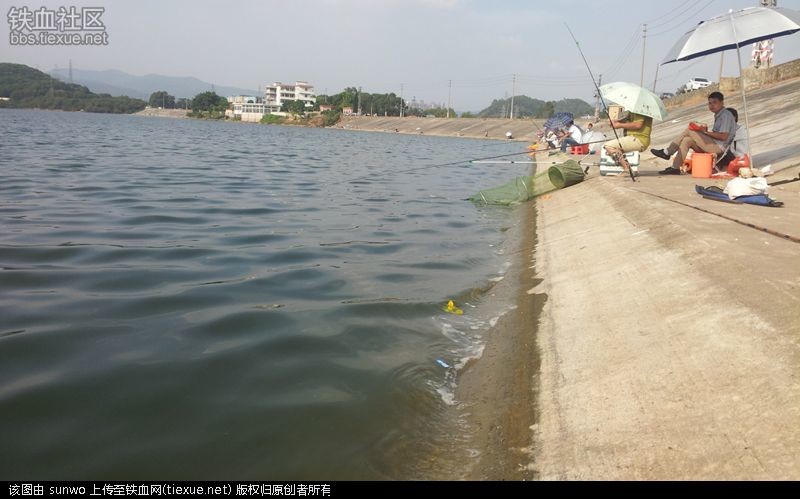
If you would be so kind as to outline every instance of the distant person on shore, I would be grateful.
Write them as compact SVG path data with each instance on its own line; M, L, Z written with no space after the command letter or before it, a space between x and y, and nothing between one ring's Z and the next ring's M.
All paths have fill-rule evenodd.
M613 128L623 131L623 136L617 140L616 138L603 144L603 146L610 156L632 152L642 152L650 145L653 122L653 118L634 113L628 113L627 118L620 120L612 120L611 124Z
M672 174L678 175L682 173L680 169L690 149L698 152L719 155L734 139L736 132L736 121L733 114L724 105L724 95L719 92L713 92L708 97L708 107L715 117L713 128L709 130L707 125L695 125L696 130L688 129L670 143L666 149L651 149L652 154L667 161L674 155L672 166L658 172L665 175Z
M561 152L566 152L567 148L571 146L579 146L582 142L582 138L583 132L573 121L569 121L567 129L562 136L561 141Z
M597 145L592 143L597 139L598 135L594 132L593 128L593 124L591 122L586 125L586 129L582 136L581 144L589 144L589 148L590 154L597 154Z
M556 149L560 147L558 136L553 130L549 130L545 138L547 144L550 149Z

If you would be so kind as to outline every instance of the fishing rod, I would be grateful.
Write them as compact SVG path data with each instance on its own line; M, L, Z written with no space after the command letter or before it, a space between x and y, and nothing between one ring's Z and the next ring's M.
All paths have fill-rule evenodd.
M464 163L481 164L483 161L497 159L525 154L537 154L539 153L560 150L560 147L548 147L541 149L529 149L522 152L496 156L492 157L478 158L471 160L457 162L439 165L434 165L429 167L438 167L455 165L459 165ZM599 140L580 144L583 145L591 145L605 143L607 140Z
M498 156L488 156L484 158L466 159L468 160L455 161L451 163L444 163L440 165L430 165L410 170L402 170L394 173L405 173L418 170L425 168L440 168L446 166L455 166L462 165L465 163L478 164L482 161L493 159L509 158L513 156L520 156L524 154L537 154L541 152L560 151L561 147L547 147L543 149L529 149L519 152L513 152L510 154L501 154ZM606 140L597 140L592 142L587 142L583 145L603 144Z
M494 165L515 164L547 165L555 165L560 164L560 162L554 161L549 162L543 161L481 161L474 164ZM600 166L602 163L592 162L583 162L583 160L574 161L580 165L587 166Z
M435 168L439 168L451 166L460 166L466 163L473 164L480 164L484 161L499 159L522 155L528 155L534 153L539 153L560 150L560 147L547 147L549 148L520 151L508 154L478 158L434 165L428 165L402 170L396 170L391 172L392 174L411 173L418 171ZM343 183L358 181L367 179L376 174L370 174L349 179L344 179L337 181L329 182L329 185L335 185ZM581 144L584 145L590 145L604 143L605 139Z
M577 39L567 23L565 22L565 26L573 39L587 69L590 75L591 79L604 110L608 117L611 128L617 141L617 145L619 145L621 149L621 141L616 129L613 125L613 121L610 116L609 111L596 80ZM628 171L633 182L637 182L632 168L628 164ZM621 162L626 161L624 154L624 152L620 151L619 155L617 159Z

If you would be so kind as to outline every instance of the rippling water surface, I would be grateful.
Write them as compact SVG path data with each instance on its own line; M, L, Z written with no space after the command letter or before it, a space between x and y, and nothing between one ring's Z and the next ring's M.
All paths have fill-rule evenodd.
M492 187L528 170L523 166L425 166L516 151L521 146L469 140L89 114L5 110L0 119L0 478L175 478L350 479L431 478L442 472L443 463L468 459L471 451L458 443L468 432L450 407L456 374L436 361L457 367L480 351L495 310L472 313L467 320L442 313L448 298L479 299L479 290L501 274L508 261L504 231L514 214L510 210L479 208L463 200L481 188Z

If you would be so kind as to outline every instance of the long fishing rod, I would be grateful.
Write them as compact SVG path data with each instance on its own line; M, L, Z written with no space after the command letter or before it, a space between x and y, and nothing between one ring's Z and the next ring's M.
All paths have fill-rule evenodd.
M565 22L565 26L569 32L578 50L589 73L593 84L596 90L597 94L608 117L611 128L617 141L617 145L621 146L620 138L616 130L613 125L613 121L611 118L606 104L596 80L585 56L574 34L567 23ZM628 171L633 182L637 182L633 170L628 165ZM620 151L620 156L624 162L625 161L624 152Z
M529 149L522 152L492 157L478 158L471 160L457 162L440 165L435 165L430 167L436 167L456 165L462 164L467 162L473 164L479 164L483 161L508 157L525 154L537 154L539 153L560 150L560 147L548 147L541 149ZM605 143L607 140L599 140L584 143L580 145L592 145Z
M560 150L558 147L550 147L542 149L529 150L500 155L480 158L476 158L471 160L462 160L454 162L434 165L428 165L402 170L395 170L391 172L392 174L411 173L418 171L435 168L439 168L451 166L459 166L467 163L472 164L481 164L481 161L485 161L505 158L522 155ZM367 179L376 174L370 174L353 178L330 182L327 184L332 185L363 180ZM582 145L590 145L604 143L604 139L587 143Z

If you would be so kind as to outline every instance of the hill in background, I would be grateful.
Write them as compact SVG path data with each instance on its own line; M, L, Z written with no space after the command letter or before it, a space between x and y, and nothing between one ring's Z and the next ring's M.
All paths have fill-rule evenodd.
M193 77L178 77L150 74L142 76L132 75L121 71L113 70L98 71L77 69L72 69L72 81L85 86L95 93L107 93L113 95L122 95L147 100L154 91L165 91L177 97L192 97L198 94L212 89L212 84ZM243 95L257 95L255 90L213 85L215 93L222 96ZM55 69L49 74L63 81L69 81L69 71L65 69Z
M514 118L548 118L555 112L568 112L573 114L577 118L581 116L594 114L594 107L580 99L563 99L559 101L544 101L523 95L514 98ZM492 102L490 106L485 109L478 114L479 117L492 118L499 118L508 117L511 104L511 98L506 99L497 99Z
M95 94L83 85L65 83L33 68L20 64L0 63L0 97L10 98L0 102L0 107L13 108L29 108L106 113L132 113L144 109L146 103L142 100L125 97L113 97L108 94Z

